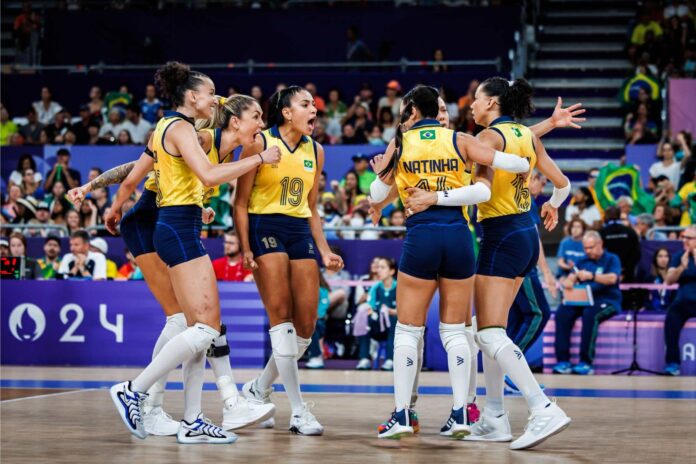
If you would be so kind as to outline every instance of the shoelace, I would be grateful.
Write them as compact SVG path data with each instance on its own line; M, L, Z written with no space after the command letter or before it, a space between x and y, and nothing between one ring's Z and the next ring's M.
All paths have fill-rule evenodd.
M205 434L211 436L218 438L223 438L224 436L221 428L213 424L207 417L197 419L196 423L200 423L199 430Z
M314 402L308 401L303 404L303 408L302 412L299 416L301 420L305 423L311 422L316 420L315 416L310 412L310 408L312 408L315 404Z

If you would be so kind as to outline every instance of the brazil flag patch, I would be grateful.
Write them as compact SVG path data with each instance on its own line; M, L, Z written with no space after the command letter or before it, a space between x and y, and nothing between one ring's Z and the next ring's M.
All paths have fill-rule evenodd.
M436 131L431 129L432 130L424 130L420 131L420 139L423 140L435 140L436 138Z
M313 161L311 160L304 160L304 167L305 171L312 171L313 169Z

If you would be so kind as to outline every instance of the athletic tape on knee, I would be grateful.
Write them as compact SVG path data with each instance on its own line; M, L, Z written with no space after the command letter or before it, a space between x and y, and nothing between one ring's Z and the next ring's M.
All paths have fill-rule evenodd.
M425 327L418 327L402 324L397 322L395 330L394 347L395 348L402 346L407 346L418 350L419 342L423 335Z
M492 328L488 328L478 331L475 336L476 341L482 352L492 359L495 359L499 352L506 347L513 344L512 340L507 335L505 329L497 327Z
M287 322L276 325L269 330L269 331L274 357L279 358L296 358L298 355L298 343L296 333L294 326L291 322Z
M463 345L468 345L468 342L466 332L466 326L464 323L458 324L452 324L440 323L439 330L441 341L446 351L448 351L455 347Z
M201 352L209 347L215 338L219 336L219 332L206 324L196 323L194 326L189 328L182 333L182 335L193 352L196 353Z

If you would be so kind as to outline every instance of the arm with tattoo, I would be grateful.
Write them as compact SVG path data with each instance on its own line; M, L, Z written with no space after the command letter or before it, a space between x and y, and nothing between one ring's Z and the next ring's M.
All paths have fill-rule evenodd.
M112 185L121 183L128 175L132 170L136 162L132 161L115 167L106 171L87 184L70 190L67 195L69 200L77 207L79 207L87 194L94 190Z

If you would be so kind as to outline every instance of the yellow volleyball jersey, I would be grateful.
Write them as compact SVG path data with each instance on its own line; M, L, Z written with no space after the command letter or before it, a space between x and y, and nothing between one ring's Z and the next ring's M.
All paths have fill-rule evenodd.
M430 119L423 119L415 124L403 134L401 150L396 170L395 180L402 203L407 197L406 188L414 187L429 191L443 191L470 185L471 174L466 172L466 162L458 151L456 143L456 131L441 127L438 121Z
M144 185L144 188L153 192L156 193L158 192L157 184L154 171L151 171L148 175Z
M157 201L157 207L188 205L197 205L202 207L204 187L202 183L180 155L173 155L166 150L165 135L169 127L177 121L184 120L193 125L193 120L177 112L168 112L156 125L153 135L153 151L155 158L154 172L158 190Z
M490 218L527 212L530 211L532 199L528 188L530 177L522 174L514 174L496 168L491 187L491 199L478 205L478 221ZM503 152L516 154L528 159L530 165L530 169L534 169L536 162L536 155L533 134L529 128L515 122L511 117L499 117L488 127L502 135L504 141Z
M258 169L250 195L248 211L253 214L282 214L302 218L308 218L312 215L308 202L308 196L313 187L318 162L316 144L311 138L303 136L297 146L292 150L281 137L278 127L274 126L261 133L264 140L264 149L273 146L279 147L281 154L281 161L277 164L263 164Z

